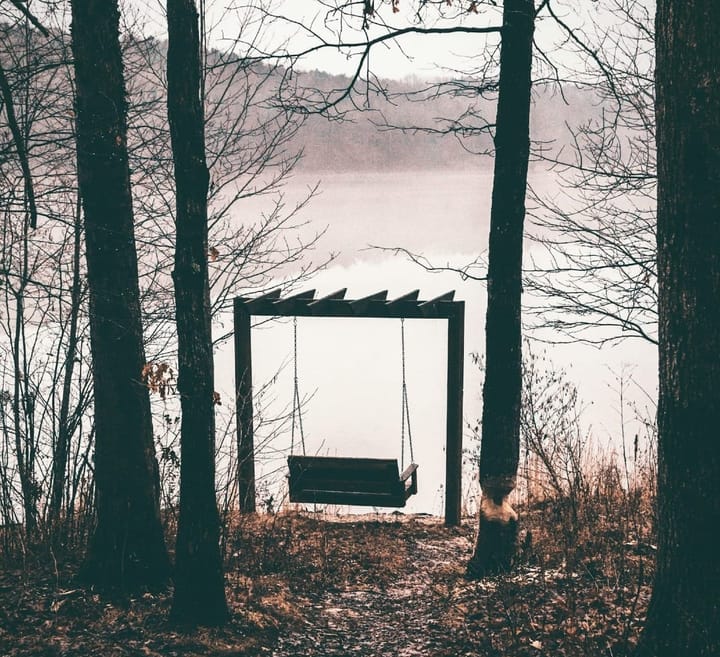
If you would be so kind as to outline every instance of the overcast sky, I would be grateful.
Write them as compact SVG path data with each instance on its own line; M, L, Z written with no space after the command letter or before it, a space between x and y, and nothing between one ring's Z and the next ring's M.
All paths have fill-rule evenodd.
M356 2L355 16L346 16L342 23L337 12L330 11L336 0L206 0L207 27L210 34L210 46L225 50L230 49L238 38L245 42L252 41L262 50L269 52L298 52L324 39L329 42L363 40L362 19L359 13L360 3ZM485 37L477 34L425 35L409 35L373 47L370 61L373 73L383 78L436 77L446 68L470 71L477 65ZM439 17L435 8L428 9L423 16L423 27L460 25L478 27L499 26L501 22L501 8L484 4L478 14L467 13L467 0L452 0L453 5L443 8L447 15ZM586 0L582 1L556 0L553 4L556 13L574 27L589 28L591 20L611 29L618 21L617 16L607 10L608 1ZM125 13L129 23L137 14L142 31L163 38L165 30L164 11L166 0L126 0ZM348 74L354 70L358 60L346 50L341 52L328 48L303 58L298 64L300 68ZM417 0L400 0L396 14L387 3L375 0L379 9L375 21L399 28L420 24L414 12ZM556 24L545 16L536 25L536 41L547 52L563 38ZM258 4L265 6L278 19L259 21ZM372 25L368 34L372 39L387 31L386 27ZM565 44L561 60L567 60L572 49ZM491 43L497 43L497 37L490 36Z

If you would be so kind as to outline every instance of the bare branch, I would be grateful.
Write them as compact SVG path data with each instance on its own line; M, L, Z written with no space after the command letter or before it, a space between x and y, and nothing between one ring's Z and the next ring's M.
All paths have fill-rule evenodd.
M25 190L25 198L28 208L30 228L37 228L37 211L33 184L27 152L25 146L25 140L19 125L15 114L13 98L11 89L3 67L0 61L0 92L2 95L9 126L13 139L23 175Z
M9 0L12 5L25 16L27 20L41 32L45 37L49 37L50 33L30 11L23 0Z
M414 253L407 249L402 247L386 247L371 245L367 248L392 254L394 256L403 255L413 263L421 267L426 271L430 273L440 273L451 272L459 275L462 280L487 281L487 275L479 275L472 273L473 269L480 268L486 269L486 262L479 256L469 263L463 266L454 266L449 263L442 265L436 265L423 255Z

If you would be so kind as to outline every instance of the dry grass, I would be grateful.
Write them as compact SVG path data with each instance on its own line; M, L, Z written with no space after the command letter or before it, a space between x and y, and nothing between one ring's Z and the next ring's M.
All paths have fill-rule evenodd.
M533 538L522 546L515 570L508 575L474 583L464 578L464 566L472 549L474 522L460 528L446 529L439 519L397 515L339 518L290 513L239 518L227 534L227 591L233 620L222 629L183 631L167 622L171 594L144 594L117 606L73 585L74 561L58 566L40 559L0 574L0 655L126 656L185 655L191 656L270 655L404 655L621 656L635 640L648 598L652 563L650 528L639 524L647 509L594 502L592 508L581 507L569 528L566 505L553 502L522 511L524 539L528 530Z

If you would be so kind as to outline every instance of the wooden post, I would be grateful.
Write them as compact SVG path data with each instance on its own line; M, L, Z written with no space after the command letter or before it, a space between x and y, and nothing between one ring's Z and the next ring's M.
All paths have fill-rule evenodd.
M234 333L237 435L238 443L238 474L239 508L242 513L251 513L256 511L255 492L254 433L253 424L252 375L251 348L251 317L243 299L237 297L234 301Z
M446 432L445 526L457 526L461 522L462 470L463 399L464 349L464 302L455 303L455 310L448 319L447 395Z

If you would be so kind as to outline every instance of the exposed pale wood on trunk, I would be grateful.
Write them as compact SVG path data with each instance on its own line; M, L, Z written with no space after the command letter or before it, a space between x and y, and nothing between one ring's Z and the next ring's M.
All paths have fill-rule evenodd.
M519 444L522 365L521 310L523 238L529 150L529 124L534 13L534 0L505 0L504 5L495 142L495 156L488 258L485 375L483 392L482 433L480 464L480 481L483 495L499 503L514 489L519 459ZM515 550L516 522L502 523L481 514L476 549L468 567L468 574L475 576L508 568Z

